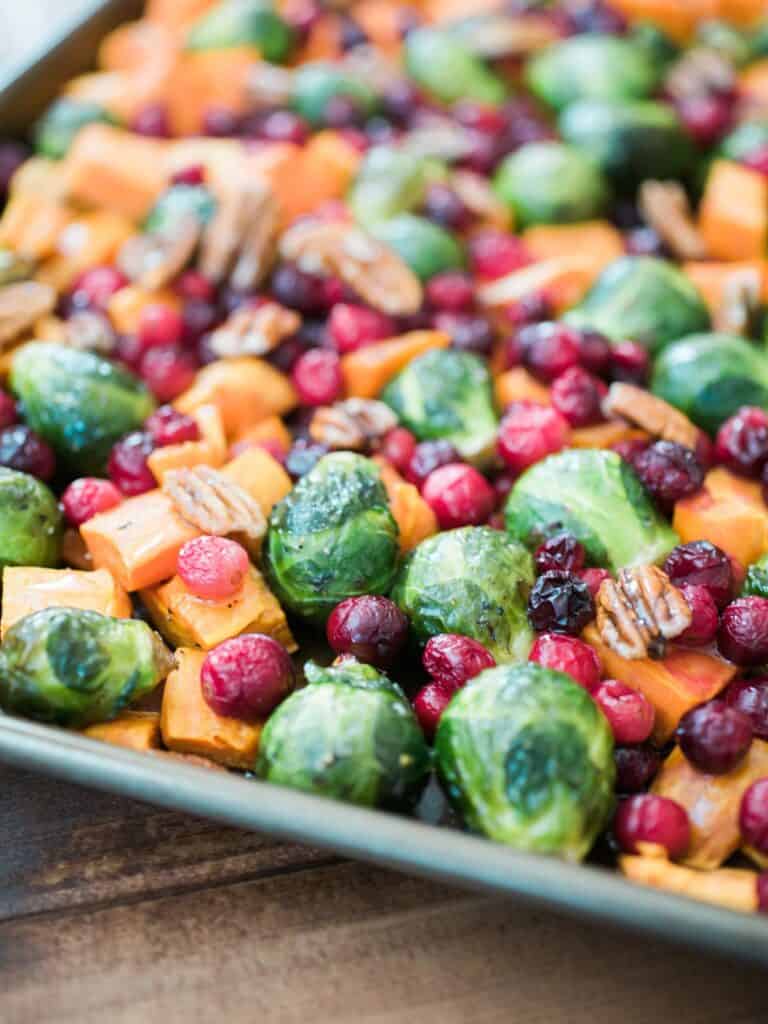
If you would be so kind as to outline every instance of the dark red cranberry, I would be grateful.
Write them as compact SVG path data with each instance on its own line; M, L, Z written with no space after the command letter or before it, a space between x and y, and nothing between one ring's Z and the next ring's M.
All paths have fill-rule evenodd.
M743 157L741 162L748 168L768 177L768 145L762 145L755 150Z
M410 431L403 427L395 427L384 436L378 453L383 457L400 473L404 474L414 454L416 447L416 439Z
M717 433L714 448L714 459L734 472L750 477L758 477L768 461L768 415L762 408L745 406L723 423Z
M594 600L595 599L603 583L607 580L612 578L611 574L608 570L601 568L588 568L580 571L579 576L587 585Z
M211 106L203 113L202 135L217 137L229 137L237 134L239 126L238 115L230 108L218 106Z
M385 87L381 95L382 110L386 117L398 125L406 125L422 102L422 97L415 85L406 79L396 79Z
M114 445L109 457L107 469L109 477L124 496L134 496L156 488L156 481L147 463L147 459L154 449L154 441L149 433L135 432L127 435Z
M601 681L592 691L593 698L610 724L616 744L635 744L642 743L648 739L653 728L655 713L655 709L643 693L619 681L610 679Z
M335 607L328 620L326 630L328 643L335 652L351 654L360 661L384 668L392 664L404 646L408 633L408 619L398 607L388 598L380 595L365 595L346 599Z
M91 477L83 477L75 480L66 488L61 497L61 503L65 518L70 525L78 527L98 514L109 510L122 502L124 495L108 480Z
M455 634L439 634L428 639L421 662L435 683L452 692L460 688L485 669L495 667L496 661L492 654L479 642L466 636Z
M297 114L288 110L278 110L267 114L261 121L258 130L258 137L266 141L291 143L302 146L307 140L310 132L309 126L305 120Z
M762 778L751 784L742 797L739 814L739 824L742 841L761 854L768 854L768 778Z
M708 590L718 609L722 609L729 601L733 593L733 573L730 559L723 550L707 541L693 541L674 548L665 561L663 569L672 582L679 587L684 585L703 586Z
M190 354L171 346L150 348L142 357L139 367L140 376L160 402L170 402L194 384L196 372L196 362Z
M632 465L643 484L660 507L666 511L670 511L675 502L699 490L704 482L704 470L691 449L672 441L657 441L640 452L633 460Z
M200 163L193 163L180 168L173 173L170 180L172 185L200 186L204 185L206 181L206 168L204 164Z
M682 98L677 104L677 110L684 127L698 144L705 147L713 145L724 135L732 123L733 115L733 104L730 97L711 93L703 93Z
M171 132L168 111L162 103L152 103L144 106L138 110L130 123L130 130L137 134L153 138L170 138Z
M177 278L174 284L174 289L184 300L209 303L214 302L216 289L212 281L201 272L194 269L188 269Z
M530 593L528 604L528 619L536 632L554 632L577 636L592 619L595 613L594 602L589 589L585 582L575 574L557 570L544 573L536 581Z
M607 393L607 387L600 379L579 366L572 366L554 380L551 389L551 401L554 408L561 413L572 427L582 427L599 423L604 419L602 411L602 402Z
M4 428L10 426L18 421L18 412L17 403L9 393L0 388L0 428Z
M55 454L49 444L23 423L0 428L0 466L28 473L44 481L50 480L54 474L56 466Z
M611 450L613 451L632 466L634 466L635 459L650 446L651 442L649 440L638 438L631 438L616 442L611 446Z
M428 304L433 308L442 312L459 313L465 313L471 311L474 305L474 290L471 278L461 271L446 271L430 278L425 287L425 293Z
M551 320L554 314L554 308L551 300L545 291L537 290L506 306L504 312L510 326L517 328Z
M182 343L189 347L194 347L199 345L204 335L215 327L220 319L216 306L207 300L195 299L189 299L184 304L182 311L183 328L182 333Z
M578 333L565 325L554 322L544 322L523 328L519 333L519 339L523 347L525 363L534 374L546 383L552 382L568 369L578 366L580 358Z
M721 653L729 660L741 666L755 666L768 662L768 599L755 596L749 596L732 601L723 611L718 632L718 646Z
M381 340L395 336L397 331L394 321L387 315L360 305L339 302L333 306L328 322L328 331L337 351L344 354Z
M449 335L453 348L483 356L489 355L492 349L495 336L493 326L487 318L479 314L439 312L434 318L434 324L435 328Z
M325 445L310 442L304 439L299 439L294 442L285 459L285 468L292 478L297 479L307 474L329 450Z
M611 356L611 345L604 335L597 331L589 329L583 329L578 332L578 344L580 365L592 374L599 376L608 375Z
M441 717L451 700L454 692L432 681L420 689L413 701L413 709L425 736L429 741L433 739Z
M719 620L717 607L710 593L705 587L685 584L679 588L692 612L692 621L685 631L676 638L675 642L690 646L703 646L713 642L717 634Z
M610 375L613 380L644 386L648 379L650 367L650 358L646 348L633 341L623 341L613 347L610 356Z
M600 682L601 668L598 656L593 648L578 638L558 633L544 633L536 639L531 649L528 660L568 675L589 692Z
M715 699L691 709L682 716L675 735L685 757L698 769L709 774L723 774L733 770L746 754L751 744L753 734L750 718L721 699Z
M473 272L480 277L490 280L504 276L531 263L531 257L523 241L518 237L493 229L487 229L473 236L468 245Z
M322 278L305 273L292 264L283 264L274 271L271 280L271 290L276 300L283 305L287 306L307 315L317 314L325 310L325 297Z
M500 473L495 478L493 482L494 491L496 496L497 505L503 504L508 497L515 482L515 478L512 474L506 473Z
M309 406L320 406L332 404L341 397L344 385L339 356L335 351L320 349L311 349L300 356L292 368L291 379L302 403Z
M225 641L207 654L201 670L201 681L203 696L210 707L218 714L247 721L263 720L293 689L295 680L292 662L286 650L271 637L260 634L244 634Z
M159 407L145 422L144 427L151 435L157 447L199 440L200 434L198 424L192 417L182 413L169 405Z
M422 495L434 512L442 529L451 529L468 525L478 525L485 522L494 509L496 498L493 488L479 471L464 463L450 463L434 470L423 483Z
M306 351L308 347L298 335L294 335L279 344L277 348L272 351L269 356L269 362L279 369L284 373L289 374L299 357Z
M460 461L460 457L454 446L446 440L439 439L432 441L424 441L416 445L413 455L405 471L406 479L420 488L429 475L440 466Z
M690 824L686 810L679 804L671 799L653 794L636 794L621 802L618 808L613 825L615 836L622 850L627 853L638 854L643 852L642 844L651 844L664 847L671 859L681 858L686 852L690 842Z
M647 256L662 258L668 255L664 242L653 228L646 226L640 226L629 229L624 236L625 251L630 255L637 256Z
M653 748L645 746L617 746L614 750L614 760L616 768L616 790L620 793L638 793L645 789L656 774L660 766L660 756Z
M177 560L177 572L187 590L193 595L203 600L217 602L227 601L240 591L248 573L250 564L248 553L238 542L219 536L203 535L186 542L180 549Z
M550 571L562 571L572 573L576 573L583 568L585 561L585 553L583 545L569 533L561 532L545 540L535 551L534 558L537 573L541 574Z
M181 313L173 307L163 303L154 303L144 307L140 315L137 334L141 346L144 351L154 347L172 347L177 346L181 343L184 330L184 322Z
M24 144L4 139L0 144L0 199L7 193L11 180L16 172L29 156L29 150Z
M102 311L106 309L110 299L116 292L129 284L129 279L117 268L110 266L98 266L81 273L72 286L69 299L69 304L72 310L92 309Z
M363 112L359 104L352 96L345 94L335 94L328 99L323 110L323 122L328 128L342 129L355 128L359 127L363 119Z
M567 421L553 408L526 401L521 401L510 404L501 422L498 437L498 450L505 463L512 471L519 473L548 455L561 450L566 444L569 431Z
M495 137L488 134L476 131L469 131L465 140L465 150L460 161L460 166L477 174L485 176L490 174L504 153L502 146L503 137Z
M503 357L504 369L510 369L515 368L521 365L523 360L523 348L519 339L519 332L516 332L503 340Z
M468 227L472 219L471 212L454 189L444 183L433 183L427 189L423 203L423 212L425 216L450 231L460 231Z
M754 735L763 740L768 740L768 677L760 676L746 679L738 679L731 683L725 692L724 697L729 706L734 708L747 716L750 720Z

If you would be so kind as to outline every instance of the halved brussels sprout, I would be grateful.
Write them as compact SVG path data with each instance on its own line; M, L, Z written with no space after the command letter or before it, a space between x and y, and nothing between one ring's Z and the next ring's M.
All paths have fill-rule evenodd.
M205 225L212 219L216 209L216 200L213 194L206 186L178 184L170 187L160 196L145 220L143 227L147 233L158 234L165 234L172 237L178 224L193 216L201 225Z
M768 598L768 554L766 554L748 568L742 591L742 596L756 596Z
M349 452L339 452L324 456L317 464L272 511L264 547L265 566L273 589L283 605L305 618L322 623L339 602L351 596L387 592L395 575L398 552L398 529L390 510L377 465L365 457Z
M356 103L364 114L369 115L374 113L378 100L377 96L373 89L359 79L349 74L342 68L329 63L316 62L300 65L294 73L293 88L291 103L294 110L315 126L322 124L328 102L335 96L348 96Z
M429 182L446 174L445 168L435 161L391 146L374 146L363 158L348 197L348 205L356 220L361 224L368 225L387 220L417 207L422 202Z
M702 298L690 279L670 262L650 257L623 257L607 267L579 305L567 312L564 317L566 322L580 328L594 328L616 342L630 338L643 344L653 354L670 342L695 331L706 330L709 325L709 314Z
M413 432L419 440L445 439L451 442L466 460L483 465L494 452L498 423L493 403L492 381L486 362L473 354L450 349L429 351L414 360L388 384L380 398L396 412L402 424Z
M567 675L531 663L486 669L456 694L439 721L435 746L438 771L448 795L471 829L523 851L554 855L577 862L587 854L612 813L614 780L613 741L608 723L588 693Z
M411 77L426 91L445 103L451 103L463 99L472 99L482 103L497 105L505 100L506 88L502 80L487 68L480 59L467 50L455 35L439 28L425 27L409 32L404 43L406 69Z
M50 608L26 616L9 629L0 648L0 705L4 710L41 721L77 728L108 720L155 688L172 669L173 659L157 634L145 623L138 620L113 618L95 612L69 608Z
M534 577L532 560L528 551L503 533L488 527L466 527L444 532L427 539L417 546L402 567L390 596L410 619L412 636L421 642L439 633L459 633L473 638L485 645L499 663L518 661L526 658L532 642L532 633L527 620L527 599Z
M0 466L0 565L54 567L59 560L62 530L62 516L56 499L47 486L31 475Z
M550 456L531 467L514 483L505 511L506 526L511 536L533 547L555 533L567 531L584 545L589 562L612 570L662 561L679 541L678 536L656 510L634 471L618 454L607 450L573 449Z
M604 177L594 162L584 152L559 142L533 142L525 145L502 161L495 175L495 189L513 211L517 225L522 227L536 224L577 222L600 216L606 208L609 198L609 191Z
M88 124L97 123L116 124L115 118L100 104L66 97L62 97L52 104L34 127L35 150L39 155L55 160L63 159L79 131Z
M715 432L723 422L743 405L758 405L768 410L768 358L763 350L739 337L723 334L712 333L686 336L666 348L656 361L652 376L651 391L677 407L699 426L711 433Z
M243 46L257 47L263 59L272 62L281 62L288 56L295 42L295 34L292 28L273 8L273 4L267 0L229 0L204 14L188 31L185 46L186 50L217 50Z
M81 475L101 473L112 445L123 435L138 428L154 409L154 403L146 387L128 371L97 355L58 343L33 342L20 348L14 356L10 378L11 388L22 402L27 423L53 446L57 454L68 469Z
M381 241L393 249L421 280L426 280L443 271L463 268L465 261L462 245L452 234L428 219L409 213L402 213L388 220L378 221L371 226L371 232Z

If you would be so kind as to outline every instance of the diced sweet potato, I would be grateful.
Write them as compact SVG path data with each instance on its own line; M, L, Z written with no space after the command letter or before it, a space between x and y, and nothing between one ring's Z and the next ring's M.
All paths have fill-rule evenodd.
M292 435L279 416L270 416L254 426L246 430L233 441L236 444L245 446L250 443L257 444L268 442L276 442L286 453L290 448L293 442Z
M219 715L210 708L203 697L200 678L200 673L205 656L204 652L180 647L176 653L178 667L168 677L165 684L161 714L161 730L164 743L171 751L201 755L233 768L252 769L258 750L262 725Z
M188 24L196 20L216 4L217 0L148 0L146 7L145 17L149 20L178 31Z
M295 56L295 63L300 64L319 61L326 62L335 62L342 54L341 35L339 20L333 11L321 11L320 15L312 21L305 40Z
M713 871L699 871L673 864L661 857L623 856L619 862L622 872L632 881L664 890L699 901L710 903L736 911L755 912L758 908L757 876L755 872L743 869L723 868Z
M154 65L160 62L173 60L179 49L178 33L169 26L145 18L120 25L106 36L99 48L99 66L106 70L115 71L130 71L143 69L150 64Z
M195 410L191 417L197 421L200 435L198 440L160 447L153 451L146 462L158 483L161 484L166 473L172 470L200 465L206 465L216 468L224 463L227 452L226 440L218 407L214 405L204 405Z
M187 52L181 55L169 77L165 97L172 133L176 135L189 135L202 132L206 110L218 107L240 115L246 111L248 100L248 78L253 66L261 58L258 49L250 46L242 46Z
M81 216L69 223L61 232L56 243L55 251L38 272L38 279L51 285L59 291L65 291L81 273L93 267L111 263L120 247L135 231L133 223L124 216L109 210L99 210Z
M12 194L0 218L0 245L30 258L40 260L48 258L55 253L57 243L62 233L77 214L66 204L31 191L21 190Z
M699 210L699 229L712 259L728 261L761 260L765 257L768 246L768 179L758 172L731 161L719 159L712 164Z
M549 389L540 383L523 367L515 367L502 373L495 379L494 390L497 405L502 409L516 401L528 401L543 405L550 405Z
M421 330L409 332L400 336L360 348L341 357L341 366L348 395L365 398L375 398L392 379L414 359L432 349L449 347L450 341L448 335L441 331Z
M693 33L698 19L708 17L714 17L711 0L612 0L612 5L620 11L631 21L651 22L656 25L677 42L683 43L689 40Z
M750 260L746 261L717 262L697 261L685 263L682 268L701 294L711 314L715 315L722 305L726 283L734 273L751 272L758 274L761 284L761 296L764 302L768 302L768 260Z
M142 312L148 305L166 305L176 309L181 309L181 299L170 289L166 288L155 290L148 290L135 285L128 285L115 292L108 301L107 310L112 323L118 333L125 334L132 334L137 331Z
M416 547L423 540L437 533L439 528L436 516L430 505L424 500L415 486L404 480L390 464L378 457L373 457L380 469L381 478L387 491L391 512L398 526L400 551L404 554Z
M754 25L764 18L766 13L765 0L713 0L715 7L715 16L721 19L743 27L749 27Z
M254 446L246 450L227 463L221 472L248 492L260 505L265 517L268 517L274 505L288 494L293 486L290 478L282 465L265 450Z
M113 721L94 725L83 730L84 735L100 741L138 751L148 751L161 749L160 714L155 712L126 711Z
M337 133L330 131L323 131L314 135L304 147L297 161L287 164L279 176L270 179L280 202L285 221L291 221L302 215L310 213L325 201L343 197L347 192L361 159L359 152Z
M355 6L355 19L375 47L393 56L399 53L402 42L402 28L399 8L389 0L360 0Z
M109 572L103 569L95 571L79 571L72 569L52 569L33 567L7 567L3 569L2 586L2 618L0 622L0 636L4 636L12 625L29 614L52 607L69 607L94 611L114 617L130 617L132 612L131 603L126 593Z
M650 436L643 431L632 427L628 424L618 420L614 420L572 430L569 443L573 448L603 449L608 448L620 442L631 440L648 440Z
M93 72L78 76L67 83L65 90L66 95L77 101L96 104L105 109L120 123L130 123L140 111L150 105L162 102L174 60L159 60L136 69Z
M587 290L592 279L584 269L584 260L569 253L538 261L480 286L477 291L479 303L492 309L501 309L545 288L557 309L564 308L577 302Z
M552 225L540 225L527 229L523 234L523 241L536 260L557 260L565 257L569 261L570 269L568 274L550 284L556 290L553 299L558 308L573 304L579 300L606 267L624 254L625 250L623 239L619 231L609 221L596 220L574 224Z

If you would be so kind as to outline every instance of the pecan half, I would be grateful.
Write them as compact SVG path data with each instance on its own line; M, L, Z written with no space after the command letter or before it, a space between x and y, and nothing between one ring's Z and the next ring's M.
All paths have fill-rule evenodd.
M13 341L34 325L36 321L52 312L56 302L56 291L49 285L34 281L26 281L0 286L0 347Z
M760 272L757 268L744 267L731 272L725 279L720 303L713 316L713 325L716 331L749 337L757 336L761 306L762 280Z
M173 470L166 473L163 479L163 490L171 499L179 515L204 533L218 536L241 535L249 550L256 550L266 530L266 521L260 505L248 492L223 474L205 465L199 465L193 468Z
M692 613L682 594L670 581L664 572L655 566L645 566L637 568L620 570L617 579L606 579L601 586L596 599L597 628L604 643L623 658L634 660L650 657L657 658L663 657L667 641L680 635L691 623Z
M678 182L665 182L648 180L641 186L639 194L639 206L645 220L677 258L685 260L699 260L707 257L706 245L695 224L686 192Z
M330 406L317 409L310 424L309 431L312 439L334 450L362 450L382 437L397 425L397 416L385 403L375 400L356 398L350 398Z
M234 312L223 325L213 332L210 337L210 348L218 357L249 356L262 356L274 350L283 339L295 333L301 325L301 317L294 311L274 302L267 302L256 309L241 309Z
M119 268L128 277L143 288L153 290L161 288L173 280L191 261L200 238L201 228L196 217L185 217L175 226L173 233L138 234L126 240L119 250L116 261Z
M264 183L257 181L242 182L221 198L215 215L203 232L198 269L217 284L228 278L231 287L237 291L249 291L259 285L269 271L275 256L279 221L279 208L272 190Z
M64 343L81 350L96 352L107 355L113 352L117 341L117 337L108 319L100 313L84 310L74 313L64 324Z
M695 47L688 50L674 65L668 73L664 84L666 93L674 99L678 99L703 96L712 93L727 93L733 90L736 80L736 73L733 65L721 52L705 47Z
M618 417L646 431L655 437L675 442L695 450L698 443L699 433L695 425L682 413L668 403L640 387L620 382L611 385L603 404L603 413L608 418Z
M509 229L511 221L509 210L506 204L501 201L485 177L474 172L465 170L456 170L451 175L449 182L462 201L482 226L494 227L503 230Z

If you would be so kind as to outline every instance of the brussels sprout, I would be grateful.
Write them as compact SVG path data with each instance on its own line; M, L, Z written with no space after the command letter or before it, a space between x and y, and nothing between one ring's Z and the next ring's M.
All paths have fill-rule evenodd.
M628 337L640 342L653 353L686 334L705 329L709 326L709 316L705 303L690 279L671 263L650 257L624 257L607 266L579 305L564 315L565 321L579 328L594 328L616 342Z
M609 198L609 190L601 172L587 155L574 148L558 142L536 142L527 144L503 160L496 173L495 186L497 192L513 211L518 226L539 224L576 222L599 216L605 211Z
M768 145L768 119L745 120L738 125L721 141L719 148L720 155L731 160L740 161L756 151Z
M364 156L348 198L349 208L359 223L369 225L392 218L419 206L430 182L445 175L445 168L437 162L401 149L396 149L390 146L375 146Z
M51 444L68 469L79 474L97 474L103 471L106 459L114 442L126 433L139 427L155 407L153 401L144 385L128 371L97 355L58 343L34 342L19 349L13 359L10 378L11 389L22 401L27 423Z
M505 100L506 88L502 80L489 70L482 61L465 48L461 41L451 33L437 28L425 27L408 33L405 42L405 62L408 73L423 89L444 103L451 103L465 98L492 105L498 105Z
M307 619L322 623L339 602L351 596L387 592L394 577L398 552L398 529L390 511L378 468L372 461L350 452L326 454L298 483L290 494L274 508L270 517L264 552L266 568L274 590L283 605Z
M674 60L679 56L680 50L679 46L654 23L646 21L636 22L631 31L630 37L635 44L643 49L660 74Z
M58 563L62 531L62 517L57 501L47 486L31 475L0 466L0 568L10 565L53 567Z
M657 66L644 48L631 39L601 34L586 34L571 37L548 47L530 60L526 70L527 84L536 97L557 110L577 100L584 99L598 99L621 100L646 98L654 89L658 78Z
M768 598L768 554L766 554L748 568L742 591L742 596L756 596Z
M439 722L435 747L438 771L448 795L470 828L523 851L556 855L572 861L583 859L606 824L613 808L614 761L612 736L607 721L587 692L565 674L532 663L486 669L455 695Z
M402 567L390 596L410 619L412 636L421 642L439 633L459 633L473 638L484 644L500 664L526 659L533 636L526 615L528 594L534 579L532 560L527 550L500 531L485 527L465 527L441 533L427 539L417 546Z
M273 5L267 0L228 0L228 2L217 5L191 26L186 38L186 50L205 50L224 49L241 46L252 46L258 48L262 57L270 62L281 62L288 56L295 42L295 33L289 24L273 10Z
M67 153L75 137L82 128L89 124L98 122L110 124L116 124L115 120L105 108L96 103L62 97L52 104L36 125L34 131L35 149L38 154L53 160L62 159Z
M0 705L4 710L42 721L77 728L108 720L152 690L165 678L173 663L171 656L156 633L140 620L114 618L91 611L57 607L36 612L20 620L9 629L0 648Z
M463 247L457 239L444 229L428 219L408 213L402 213L388 220L379 221L369 227L371 232L381 241L393 249L422 281L444 271L463 268L465 261Z
M418 798L430 767L430 754L410 706L399 687L371 666L353 662L325 668L309 662L304 669L310 685L288 697L269 718L262 733L256 773L268 781L357 804L402 809L411 807Z
M178 184L170 187L160 196L144 222L144 229L147 233L173 235L175 227L183 220L192 217L196 218L204 226L212 219L216 209L216 199L207 187Z
M327 104L333 97L341 95L350 97L367 116L375 112L377 104L377 95L368 85L335 65L317 62L304 64L297 68L294 74L293 89L291 104L294 110L315 126L322 124Z
M567 107L560 116L559 123L563 138L589 155L618 189L631 191L647 178L684 178L695 165L696 153L692 141L684 130L670 105L651 101L618 102L606 100L582 100ZM562 187L567 188L567 180Z
M419 440L445 439L451 442L466 460L483 464L494 451L498 422L493 405L492 382L486 363L473 354L450 349L430 351L415 359L387 385L380 398L397 413L402 424L412 431Z
M589 562L615 571L621 568L660 562L679 541L677 535L656 510L634 471L618 454L607 450L574 449L549 456L526 471L513 486L505 510L506 528L513 537L535 548L544 538L565 530L584 544Z
M768 410L768 359L763 350L739 337L713 333L692 335L682 338L664 350L655 363L651 385L652 392L676 406L698 425L713 434L726 419L744 405L758 405Z

